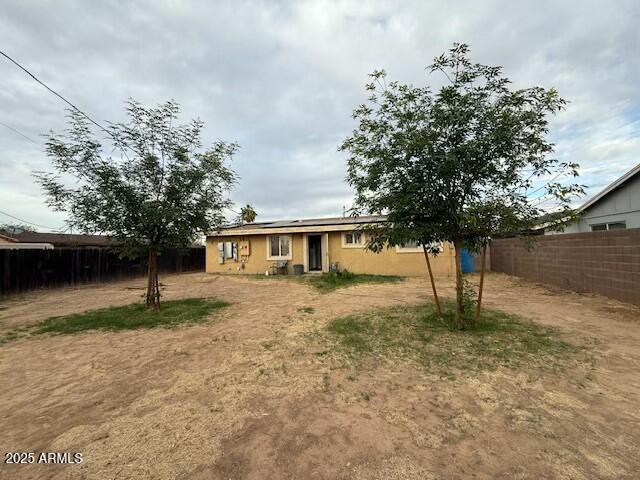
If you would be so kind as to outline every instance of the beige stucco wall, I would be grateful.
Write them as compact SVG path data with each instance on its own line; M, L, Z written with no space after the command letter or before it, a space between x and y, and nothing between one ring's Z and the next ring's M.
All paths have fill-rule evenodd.
M379 253L374 253L361 248L344 248L342 244L342 232L328 232L329 252L329 263L338 263L341 270L346 269L355 273L383 274L409 276L426 276L426 265L423 252L397 252L395 248L386 249ZM273 261L267 259L267 250L266 235L249 235L251 236L221 237L211 236L207 238L206 249L206 271L213 273L243 273L250 274L263 273L271 268ZM218 264L217 242L238 242L249 239L251 252L243 268L239 258L238 263L228 258L224 264ZM445 244L443 252L431 260L431 264L435 274L442 275L450 275L454 273L454 263L453 250L450 245ZM303 234L292 234L292 260L288 260L288 268L291 273L293 264L304 264L304 257Z
M269 270L274 262L273 260L267 260L267 250L266 235L253 235L251 236L217 237L207 237L206 248L206 271L213 273L245 273L249 274L264 273ZM224 264L218 264L218 253L217 246L218 242L239 242L247 239L250 243L250 254L243 268L240 259L236 262L231 259L226 259ZM287 265L290 272L292 272L292 264L303 264L303 234L292 234L292 243L291 247L292 259L287 261Z

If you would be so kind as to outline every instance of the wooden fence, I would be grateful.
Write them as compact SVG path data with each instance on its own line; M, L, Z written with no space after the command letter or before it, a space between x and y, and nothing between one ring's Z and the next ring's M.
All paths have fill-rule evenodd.
M51 250L0 250L0 295L42 288L57 287L122 280L146 276L147 271L146 258L131 259L119 258L116 252L102 248L60 248ZM174 250L164 251L158 259L160 273L172 273L205 271L205 247L201 248L192 248L185 252Z
M640 305L640 229L619 230L538 236L531 250L525 249L521 241L514 238L493 240L491 247L491 270L519 276L543 283L547 283L578 292L592 292Z

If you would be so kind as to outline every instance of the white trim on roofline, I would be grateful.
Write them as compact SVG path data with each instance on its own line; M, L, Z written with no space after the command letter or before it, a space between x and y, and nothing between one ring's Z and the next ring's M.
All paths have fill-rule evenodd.
M218 232L211 232L206 236L241 236L250 235L281 234L304 233L317 233L337 231L349 231L361 229L367 225L365 224L355 224L328 225L314 226L286 227L256 228L243 229L241 228L224 229Z
M14 243L0 243L0 250L50 250L54 249L54 245L47 243L21 243L18 242Z
M638 164L629 171L606 187L606 188L601 191L584 204L578 208L578 211L583 211L587 209L596 203L617 188L621 186L637 174L640 173L640 164Z

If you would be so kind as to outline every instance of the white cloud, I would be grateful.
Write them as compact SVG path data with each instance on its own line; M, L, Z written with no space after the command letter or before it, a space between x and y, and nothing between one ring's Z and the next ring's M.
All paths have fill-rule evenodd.
M152 105L173 97L183 105L184 119L198 116L206 122L207 141L219 138L238 141L243 146L233 163L242 179L232 196L239 204L254 203L261 219L339 215L352 196L345 182L345 156L336 148L353 127L350 111L365 98L364 85L371 70L385 67L391 78L408 83L439 82L423 70L430 60L458 40L471 44L474 61L501 65L517 87L529 85L555 86L571 103L553 122L552 138L557 145L557 157L583 164L582 182L592 186L591 195L639 161L640 96L636 80L640 78L638 21L640 9L638 2L544 2L470 1L446 5L441 2L408 1L194 2L16 2L4 2L0 23L0 46L58 91L99 120L123 120L123 102L130 96ZM34 222L58 225L62 218L48 210L29 172L49 167L42 149L0 125L0 206ZM64 105L14 66L0 58L0 120L40 142L42 132L64 129Z

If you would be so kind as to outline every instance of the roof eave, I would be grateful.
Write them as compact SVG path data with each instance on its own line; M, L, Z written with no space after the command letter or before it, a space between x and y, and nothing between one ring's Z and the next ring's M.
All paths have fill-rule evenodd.
M584 204L578 208L578 211L583 211L589 208L598 202L605 197L614 190L618 188L634 177L636 174L640 173L640 163L633 168L629 171L606 187L601 191Z
M240 236L259 235L280 234L303 233L318 233L342 231L348 231L365 228L380 222L372 222L370 223L359 223L332 225L314 226L284 227L272 227L245 229L238 228L230 229L225 229L215 232L208 233L206 237L219 236Z
M17 243L19 242L16 238L1 234L0 235L0 239L3 239L13 243Z

